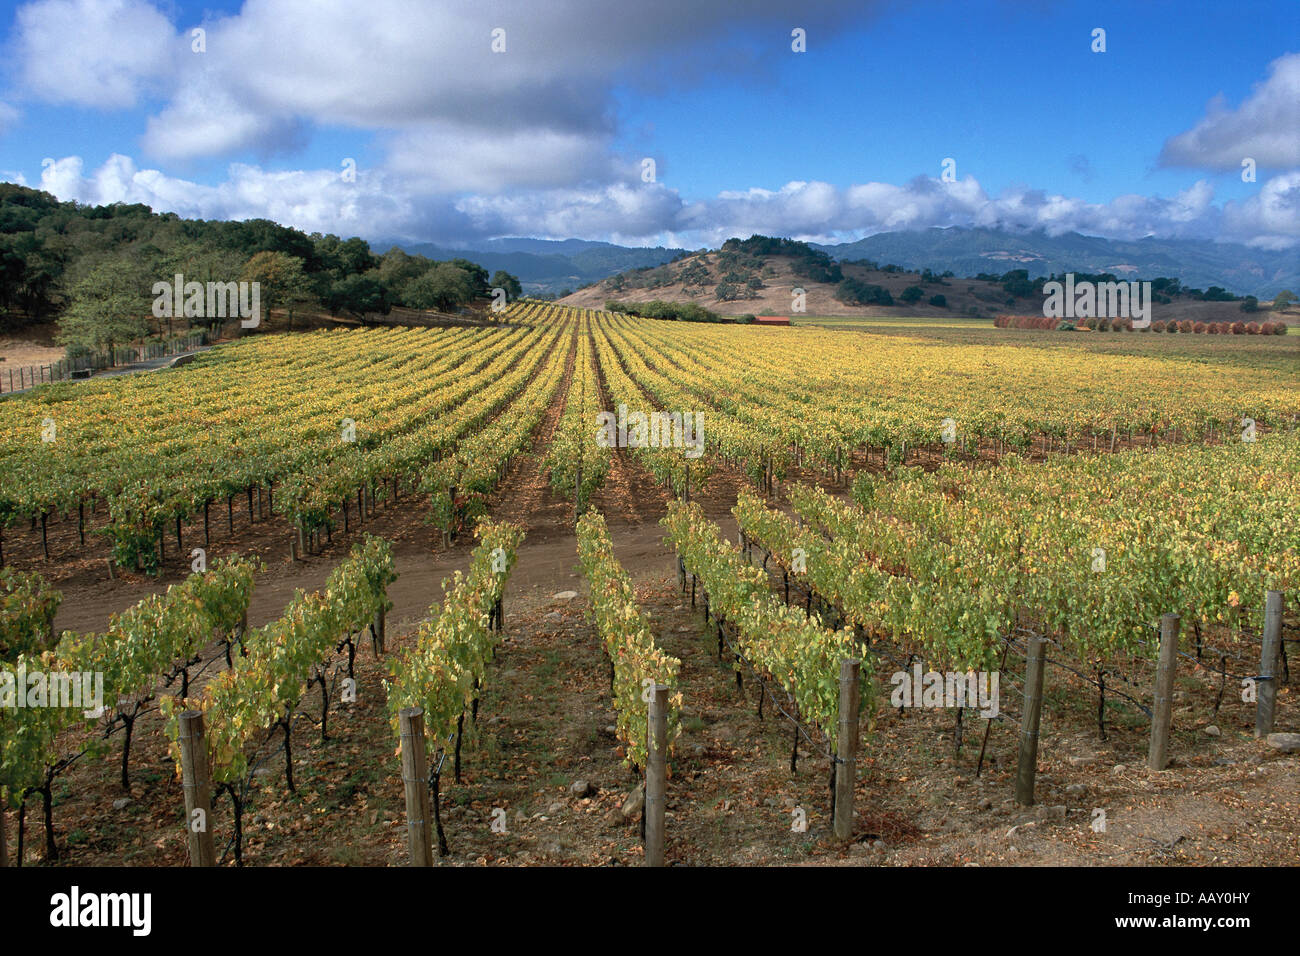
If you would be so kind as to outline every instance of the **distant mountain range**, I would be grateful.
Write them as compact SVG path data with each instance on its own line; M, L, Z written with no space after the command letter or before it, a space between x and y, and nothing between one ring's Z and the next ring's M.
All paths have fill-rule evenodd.
M490 272L502 269L517 277L527 293L554 293L576 289L618 273L638 268L658 266L670 261L687 250L660 247L650 248L625 247L605 242L570 239L561 241L524 238L505 238L485 241L472 249L448 248L429 243L414 243L392 240L377 241L370 245L379 254L395 245L412 255L420 255L439 260L462 257L481 265Z
M830 245L813 245L839 260L866 259L916 270L948 271L962 277L1025 268L1031 277L1066 272L1107 272L1136 278L1177 277L1184 285L1204 289L1216 284L1236 294L1271 298L1284 288L1300 293L1300 250L1271 251L1213 241L1145 238L1137 241L1114 240L1071 233L1051 237L1042 232L1016 233L996 229L951 227L877 234L854 242ZM678 248L639 248L575 239L561 241L506 237L483 242L472 248L454 249L431 244L388 240L371 243L378 253L396 244L408 252L442 260L462 256L492 271L503 269L518 277L528 293L570 291L630 269L662 265L686 251Z
M1284 288L1300 292L1300 250L1269 251L1241 245L1208 241L1147 238L1134 241L1115 240L1070 233L1052 237L1042 232L1014 233L996 229L951 227L920 231L880 233L851 243L814 246L840 260L863 259L915 269L929 268L936 272L950 270L960 277L1025 268L1031 277L1069 272L1113 273L1117 276L1148 279L1161 276L1178 277L1183 285L1203 289L1216 284L1236 294L1271 298Z

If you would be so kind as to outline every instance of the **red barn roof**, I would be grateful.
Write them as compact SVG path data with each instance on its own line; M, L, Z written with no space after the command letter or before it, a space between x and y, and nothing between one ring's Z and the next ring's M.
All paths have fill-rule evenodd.
M783 325L787 326L791 324L788 316L761 316L756 316L756 322L761 324L774 325Z

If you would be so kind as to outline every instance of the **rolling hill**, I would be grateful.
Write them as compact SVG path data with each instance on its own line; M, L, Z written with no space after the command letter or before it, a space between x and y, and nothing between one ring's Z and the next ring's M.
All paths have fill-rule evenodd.
M835 263L826 248L795 242L757 237L746 241L730 240L719 249L699 252L669 263L635 269L606 278L562 299L563 303L591 308L602 308L607 301L636 302L653 301L692 302L722 314L790 315L794 288L805 290L805 314L812 316L953 316L990 319L1000 313L1039 314L1044 299L1027 281L1006 275L1029 265L1018 259L989 259L978 272L998 275L978 280L929 270L910 271L889 263L877 265L852 259ZM1208 301L1180 293L1153 305L1152 320L1234 321L1243 317L1240 301ZM848 301L840 282L846 280L855 288L857 301ZM1167 272L1126 273L1134 278L1152 279Z
M1176 277L1187 287L1220 286L1236 294L1270 299L1283 289L1300 290L1300 252L1289 250L1270 251L1234 244L1195 240L1145 238L1132 242L1070 233L1052 237L1041 231L1020 233L990 228L951 227L881 233L844 244L808 244L838 261L870 260L881 265L895 264L918 273L924 269L970 277L981 273L1000 274L1023 267L1032 277L1069 272L1092 273L1110 272L1122 278ZM454 249L433 244L386 239L371 243L377 254L396 244L409 253L444 259L463 256L493 271L501 268L519 277L527 293L560 293L627 272L662 266L687 252L681 248L633 247L575 239L559 240L505 238L485 241L472 248Z
M918 231L881 233L854 242L835 245L813 245L839 260L866 259L883 264L892 263L919 271L924 268L971 276L981 273L1002 273L1014 269L1027 269L1031 277L1069 272L1108 273L1130 278L1176 277L1186 286L1205 288L1216 285L1240 295L1271 298L1284 289L1300 287L1300 250L1271 251L1234 244L1195 240L1145 238L1131 242L1087 236L1072 232L1053 237L1042 232L1014 233L997 229L949 227Z

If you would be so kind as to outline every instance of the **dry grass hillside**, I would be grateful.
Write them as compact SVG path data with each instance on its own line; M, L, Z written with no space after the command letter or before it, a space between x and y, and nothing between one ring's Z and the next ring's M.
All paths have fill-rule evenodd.
M655 300L695 304L726 315L755 314L789 315L792 311L792 292L797 287L806 291L806 314L816 316L864 316L993 317L999 314L1041 314L1042 300L1037 296L1013 298L1001 283L960 277L924 277L917 272L886 271L855 264L841 264L843 276L886 289L894 301L894 305L850 305L836 297L837 285L795 274L799 259L783 255L752 257L712 249L657 267L629 271L595 283L559 300L563 304L600 309L609 301L640 302ZM1175 296L1170 304L1154 303L1152 320L1189 319L1195 321L1284 320L1293 325L1300 324L1300 309L1293 307L1282 313L1262 311L1247 316L1236 302L1203 301L1185 296ZM923 297L911 305L901 300L902 292L912 285L923 289ZM740 297L727 301L719 300L717 290L721 283L729 283ZM945 297L945 307L928 304L936 294Z

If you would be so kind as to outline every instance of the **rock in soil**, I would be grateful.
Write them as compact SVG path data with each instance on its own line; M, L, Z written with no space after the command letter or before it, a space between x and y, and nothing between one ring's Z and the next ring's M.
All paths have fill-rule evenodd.
M1269 746L1287 753L1300 752L1300 733L1271 733L1266 737L1266 742Z
M644 807L645 803L645 799L644 784L642 784L629 794L622 807L621 812L625 820L630 820L638 818Z

